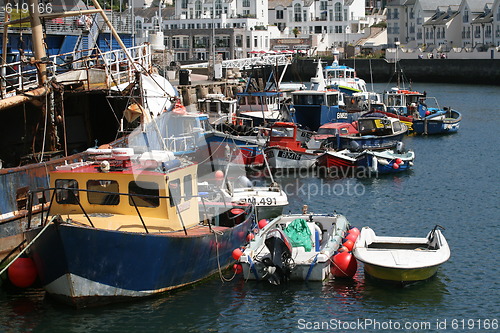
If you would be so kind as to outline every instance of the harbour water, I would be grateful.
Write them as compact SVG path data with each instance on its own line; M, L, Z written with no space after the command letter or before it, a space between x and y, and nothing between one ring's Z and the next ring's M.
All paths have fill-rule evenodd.
M245 280L240 275L226 282L218 275L200 283L175 292L136 302L79 310L70 309L45 297L43 290L35 288L23 291L0 287L0 332L249 332L300 332L319 331L332 332L391 331L418 332L464 332L497 331L500 310L499 253L500 186L499 167L500 87L444 84L414 84L412 88L436 97L442 106L450 106L462 112L463 118L459 132L450 136L405 137L405 145L416 152L415 167L410 173L359 179L351 178L329 179L303 174L278 175L277 180L286 189L290 204L286 211L299 213L303 205L309 205L309 211L320 213L341 212L355 227L370 226L379 234L423 237L436 223L446 228L444 232L451 249L451 257L431 280L402 288L384 285L365 278L361 265L353 280L333 280L320 283L292 283L276 286ZM374 91L390 88L385 84L375 84ZM223 278L232 278L231 272L226 271Z

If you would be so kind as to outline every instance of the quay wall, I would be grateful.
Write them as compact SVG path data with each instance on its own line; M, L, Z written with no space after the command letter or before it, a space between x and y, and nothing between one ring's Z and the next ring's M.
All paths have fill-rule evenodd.
M453 83L476 84L500 85L500 59L401 59L398 64L398 69L401 68L405 79L414 82ZM338 63L355 68L358 76L364 79L367 83L371 82L373 77L373 82L396 82L397 78L395 75L395 66L394 62L391 63L384 59L342 59ZM317 66L314 59L296 59L285 73L284 80L287 81L308 82L310 78L314 76ZM330 64L333 60L322 60Z

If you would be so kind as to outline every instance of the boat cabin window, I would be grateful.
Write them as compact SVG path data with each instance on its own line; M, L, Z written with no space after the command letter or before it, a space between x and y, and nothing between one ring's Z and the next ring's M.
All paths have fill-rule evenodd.
M404 105L402 100L402 96L398 95L394 95L396 96L388 96L388 100L387 105L394 106L402 106Z
M363 120L358 122L358 126L360 134L363 134L361 135L372 133L376 131L377 127L374 121L370 120Z
M293 96L294 104L299 105L320 105L324 104L324 96L322 95L313 94L309 95L304 95L300 94L302 95L295 95Z
M273 128L272 131L271 136L274 137L293 137L294 133L294 129L293 128L279 127L277 128Z
M56 202L60 204L78 204L79 192L77 191L70 191L70 189L78 189L78 181L71 179L58 179L55 181L56 193Z
M159 184L154 182L134 181L129 183L128 187L129 195L129 203L132 207L134 203L139 207L159 207Z
M330 135L336 135L337 133L337 129L335 128L319 128L317 134Z
M188 175L184 177L183 182L184 183L183 186L185 194L185 200L189 200L192 198L193 192L193 188L192 175Z
M87 183L87 199L90 204L105 205L118 205L120 201L119 190L119 186L117 181L111 180L88 180Z
M336 94L330 94L328 95L327 96L327 101L326 105L328 106L332 106L340 104L338 102L338 95Z
M394 132L397 132L402 130L402 127L401 122L397 121L393 123L393 128Z
M169 192L170 206L173 207L177 204L179 204L181 200L181 188L180 179L169 180Z

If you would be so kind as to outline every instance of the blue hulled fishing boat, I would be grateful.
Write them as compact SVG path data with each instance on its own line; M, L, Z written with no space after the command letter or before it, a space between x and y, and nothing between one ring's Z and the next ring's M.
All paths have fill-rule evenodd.
M184 286L202 280L233 262L232 251L245 243L247 235L254 225L253 206L246 204L212 203L204 202L197 194L197 165L175 158L171 152L157 151L135 154L131 148L107 150L94 150L96 160L65 165L51 173L51 188L37 194L50 195L50 209L45 220L39 225L29 227L25 234L29 247L29 254L35 263L42 285L49 294L78 307L119 301L147 296Z
M461 116L460 112L450 108L438 109L434 109L428 108L424 116L413 120L413 129L415 133L420 134L425 134L429 135L434 134L445 134L456 133L459 128L462 116Z
M357 156L357 160L356 163L358 167L366 168L366 171L379 174L395 173L410 170L413 166L415 154L412 150L402 153L397 153L391 150L379 151L366 150Z
M333 148L338 149L350 149L354 151L361 151L366 149L375 150L379 150L395 148L399 145L404 136L408 130L407 126L397 119L393 118L377 113L370 113L370 114L359 118L354 124L357 124L358 133L345 135L337 135L336 137L327 139L328 145Z

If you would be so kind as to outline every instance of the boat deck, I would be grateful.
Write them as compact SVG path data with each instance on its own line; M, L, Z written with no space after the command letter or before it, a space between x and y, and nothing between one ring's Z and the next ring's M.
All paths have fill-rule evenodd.
M145 233L146 231L139 217L137 216L106 214L89 214L90 217L95 228L100 229L104 229L112 231L128 232L133 233ZM147 218L143 219L150 234L163 234L167 233L171 236L177 236L181 237L186 235L182 227L178 221L171 221L159 218ZM228 229L228 227L216 226L212 226L209 229L208 225L203 225L198 223L186 225L186 230L189 236L203 235L212 232L211 229L217 231L223 231ZM92 227L85 215L80 214L78 215L71 215L71 219L70 223L81 226Z

